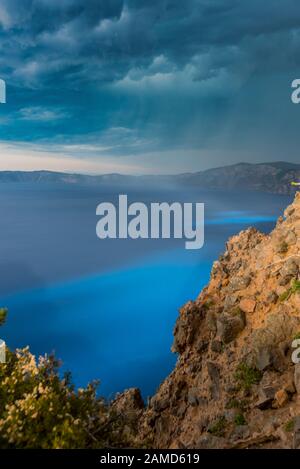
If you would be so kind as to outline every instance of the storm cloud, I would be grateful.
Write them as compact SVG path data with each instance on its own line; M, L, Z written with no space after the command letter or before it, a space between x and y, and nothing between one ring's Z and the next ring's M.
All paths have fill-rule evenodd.
M187 157L187 170L244 160L264 160L285 159L285 151L289 155L288 159L296 161L296 133L300 110L292 106L289 98L291 80L300 76L300 4L295 0L254 0L248 1L224 0L2 0L0 7L0 76L7 81L10 99L6 109L1 108L0 138L4 140L42 142L49 146L88 144L93 147L93 158L101 157L103 147L107 154L152 160L157 164L157 155L161 153L161 164L166 170L171 160L162 155L173 152L174 170L182 170ZM207 153L216 155L207 162Z

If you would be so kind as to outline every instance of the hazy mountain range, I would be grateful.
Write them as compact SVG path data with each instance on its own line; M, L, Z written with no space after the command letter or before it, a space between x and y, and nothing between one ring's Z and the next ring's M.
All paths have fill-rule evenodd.
M98 184L111 182L115 184L145 182L152 183L174 183L193 186L209 190L214 190L218 189L227 190L233 190L238 189L287 194L294 190L290 183L293 181L300 181L300 164L296 164L283 162L257 164L241 163L233 165L210 169L198 172L163 176L158 175L136 176L117 174L94 175L72 174L60 172L44 171L0 171L0 183L15 182L38 183L51 183L56 182L70 184Z

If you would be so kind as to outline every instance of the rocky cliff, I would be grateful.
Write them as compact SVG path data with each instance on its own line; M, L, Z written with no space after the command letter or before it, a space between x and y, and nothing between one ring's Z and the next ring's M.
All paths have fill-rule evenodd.
M297 193L293 203L279 219L272 233L266 236L251 227L228 240L225 253L213 265L209 283L196 300L183 305L175 327L173 351L178 354L177 365L152 398L147 408L143 410L136 390L130 390L118 397L114 405L121 414L129 401L131 414L137 419L137 444L158 448L296 448L300 447L300 365L294 364L292 358L292 343L300 334L300 284L299 280L300 254L300 193Z

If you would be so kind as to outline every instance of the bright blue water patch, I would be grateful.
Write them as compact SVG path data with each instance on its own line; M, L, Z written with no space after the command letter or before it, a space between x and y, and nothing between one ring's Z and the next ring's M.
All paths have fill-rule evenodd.
M276 221L277 217L273 216L263 215L257 216L259 215L248 215L242 214L239 216L235 216L225 217L225 216L217 218L213 218L206 221L206 225L228 225L232 224L243 225L247 225L251 226L259 223L272 222Z
M159 259L124 270L92 276L39 289L28 290L2 299L11 312L3 333L9 346L13 348L26 346L29 342L33 353L49 352L54 351L58 357L63 357L64 369L72 371L76 385L85 385L89 380L101 378L101 392L107 396L119 390L132 386L142 387L144 395L152 395L158 384L170 371L174 364L176 357L170 353L172 334L179 306L189 299L195 297L208 279L211 264L185 261L182 251L162 255Z

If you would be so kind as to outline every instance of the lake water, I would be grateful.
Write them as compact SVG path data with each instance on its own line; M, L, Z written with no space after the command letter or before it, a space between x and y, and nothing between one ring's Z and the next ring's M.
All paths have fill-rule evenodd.
M170 351L173 329L180 306L190 299L194 299L208 281L212 263L224 250L224 245L228 237L251 225L266 232L272 229L277 218L290 201L291 197L252 193L224 193L192 191L188 188L116 187L103 184L100 188L58 185L22 184L0 184L0 304L9 308L9 318L0 335L12 349L29 345L32 352L38 355L53 352L63 361L63 370L70 370L76 386L83 386L93 379L101 380L100 394L110 397L116 392L132 386L140 387L145 397L154 393L159 384L174 366L176 358ZM95 231L97 219L95 213L97 204L103 201L115 201L119 193L127 193L130 201L164 201L205 202L205 246L200 251L186 251L182 240L98 240Z

